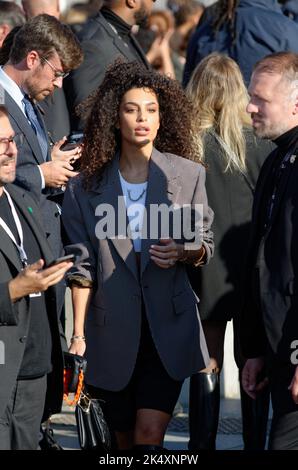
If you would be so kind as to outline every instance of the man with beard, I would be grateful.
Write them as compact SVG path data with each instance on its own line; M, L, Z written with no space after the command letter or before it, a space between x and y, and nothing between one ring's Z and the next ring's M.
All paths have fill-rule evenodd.
M241 339L243 354L248 359L243 370L242 379L243 387L250 397L256 398L256 394L266 386L269 378L273 409L273 418L269 446L271 450L298 449L298 369L297 364L298 312L298 212L298 60L298 54L287 52L280 52L265 57L255 65L249 87L250 101L246 110L251 114L253 126L256 136L274 141L277 147L268 157L261 170L255 193L250 250L248 254L247 289L244 308L242 314Z
M40 208L43 218L43 225L49 245L55 258L62 255L62 247L59 204L63 196L63 190L69 178L76 175L71 164L80 154L80 149L76 148L70 151L61 151L62 140L50 148L47 131L40 109L37 103L52 95L55 89L61 89L63 80L67 73L79 65L82 59L82 53L79 43L69 28L61 24L58 19L48 15L42 14L28 21L15 35L9 54L9 59L0 70L0 83L4 90L4 98L12 128L16 134L23 134L24 141L19 151L15 184L30 192ZM57 312L59 319L63 311L65 286L62 281L57 288ZM49 416L45 415L44 420Z
M69 28L52 16L44 14L29 20L16 34L11 48L8 62L0 70L0 83L4 89L4 99L14 132L23 134L24 142L19 152L19 156L15 183L30 192L41 208L44 226L51 247L55 257L60 256L62 246L60 228L60 215L57 203L69 178L75 175L71 162L79 156L79 149L64 152L60 149L61 141L50 149L47 133L40 110L37 103L53 93L55 88L61 88L63 79L69 71L78 66L83 58L79 43Z
M70 78L66 83L65 90L68 96L69 107L72 111L71 118L73 130L83 129L83 121L76 116L74 109L77 105L87 98L101 84L108 66L120 57L127 61L137 61L144 65L144 67L149 68L149 64L141 47L136 40L131 30L133 25L141 25L145 23L151 12L153 4L156 0L105 0L102 8L98 14L89 20L81 32L79 36L84 54L84 60L81 66L77 70L72 73Z
M12 184L16 174L17 145L21 136L15 133L11 127L5 107L1 103L0 108L0 283L0 341L4 355L0 359L1 380L0 385L0 450L37 450L40 421L45 409L46 413L60 412L63 390L63 365L56 305L56 291L54 287L63 277L66 271L72 266L72 262L64 262L45 268L54 258L44 235L39 209L28 193Z

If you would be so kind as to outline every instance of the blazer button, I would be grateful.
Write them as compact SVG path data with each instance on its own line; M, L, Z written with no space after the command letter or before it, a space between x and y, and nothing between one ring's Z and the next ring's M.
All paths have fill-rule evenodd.
M27 336L22 336L24 337L21 337L19 341L22 343L26 342Z

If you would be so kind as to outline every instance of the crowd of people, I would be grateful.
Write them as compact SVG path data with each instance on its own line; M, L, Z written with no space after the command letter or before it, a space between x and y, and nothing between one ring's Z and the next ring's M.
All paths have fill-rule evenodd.
M59 449L48 423L51 415L61 410L63 391L63 350L87 358L84 386L90 396L100 400L112 436L113 450L162 453L165 434L185 379L190 377L189 412L189 451L215 450L220 406L220 378L227 321L234 321L234 355L239 370L244 450L265 450L270 399L273 415L268 448L272 450L298 449L298 367L295 353L298 341L296 260L296 229L298 125L298 84L297 2L270 0L219 0L206 7L203 0L168 0L167 10L158 10L158 0L106 0L74 5L61 15L58 0L22 0L22 8L12 2L0 1L0 352L1 383L0 388L0 450ZM66 285L70 288L73 308L73 333L68 346L64 333ZM64 257L74 253L74 262Z

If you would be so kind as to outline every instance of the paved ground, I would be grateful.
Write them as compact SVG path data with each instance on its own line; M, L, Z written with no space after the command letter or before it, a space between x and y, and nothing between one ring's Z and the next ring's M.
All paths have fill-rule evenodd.
M223 399L221 402L221 412L217 442L217 450L242 450L241 424L239 400L229 400ZM77 437L74 414L72 410L68 407L64 407L63 413L59 415L55 415L52 419L55 436L64 449L70 450L79 449L79 445ZM186 450L188 441L188 414L182 412L173 418L169 426L164 445L168 450Z

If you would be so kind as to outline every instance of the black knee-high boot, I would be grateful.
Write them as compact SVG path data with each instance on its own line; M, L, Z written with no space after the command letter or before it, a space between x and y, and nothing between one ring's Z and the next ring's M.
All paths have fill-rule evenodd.
M189 402L189 430L190 438L188 446L190 451L207 450L214 450L216 446L216 437L218 425L220 401L219 374L217 373L197 373L191 377L190 381Z
M241 404L242 420L242 433L244 445L244 450L264 450L266 442L267 428L269 409L270 398L269 387L267 387L257 394L256 401L249 397L242 387L241 382L240 383Z

